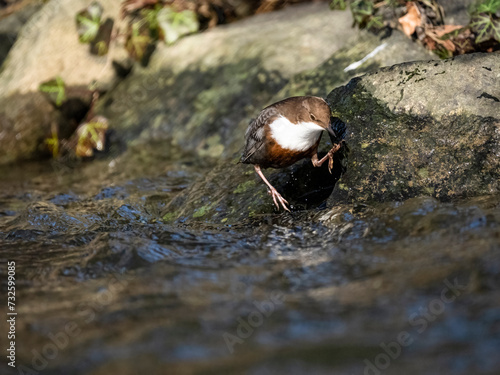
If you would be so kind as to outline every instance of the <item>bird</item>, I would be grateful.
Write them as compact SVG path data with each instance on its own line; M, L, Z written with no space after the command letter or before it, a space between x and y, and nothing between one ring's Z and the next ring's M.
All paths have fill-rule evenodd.
M330 174L333 166L333 156L340 148L346 132L346 125L339 119L331 116L330 107L324 99L316 96L296 96L279 101L264 108L255 119L251 121L245 133L245 145L239 163L248 164L253 164L255 171L268 187L274 202L279 212L281 206L290 213L289 204L264 176L261 168L285 168L304 158L310 158L314 167L319 167L328 160ZM319 145L323 131L327 131L333 144L332 149L320 160L317 154Z

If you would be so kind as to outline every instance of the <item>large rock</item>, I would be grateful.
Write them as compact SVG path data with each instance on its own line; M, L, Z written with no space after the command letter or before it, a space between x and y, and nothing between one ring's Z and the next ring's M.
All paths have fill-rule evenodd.
M45 140L50 137L52 126L61 123L61 115L46 99L41 93L33 93L22 95L13 95L5 99L0 102L0 164L7 164L19 160L33 159L48 154L48 150L45 144Z
M247 219L257 218L275 212L271 197L267 195L265 186L248 165L236 165L236 158L231 161L221 161L218 166L171 202L166 209L165 219L186 222L192 221L210 223L228 223L235 224ZM375 71L383 66L405 61L433 57L398 32L391 37L382 41L373 35L361 34L356 41L336 52L319 66L293 76L285 86L265 104L268 104L289 96L312 94L326 97L329 90L348 81L350 77L368 71ZM339 157L346 151L345 147L338 155L334 172L331 176L326 168L314 169L308 160L286 169L265 171L271 182L296 209L317 207L327 199L345 166L345 161ZM231 133L231 137L220 137L223 149L237 151L241 149L244 142L243 135L249 119L238 121L238 126L221 123L215 131ZM200 136L194 133L183 132L184 143L193 142ZM326 152L331 145L325 140L319 149ZM214 111L225 110L224 103L220 103ZM209 124L204 124L203 130L210 131ZM259 108L254 110L253 116L258 113ZM239 112L240 119L245 115Z
M425 61L394 65L353 79L346 85L333 90L327 98L334 113L348 123L346 143L336 162L335 173L331 177L324 169L314 172L311 163L307 161L284 170L266 171L271 181L296 210L318 206L335 185L328 202L331 206L342 204L366 204L383 201L399 201L418 196L431 196L440 200L495 193L500 191L500 100L499 83L500 61L497 54L474 54L443 61ZM165 219L185 222L226 223L235 224L273 212L272 200L265 192L265 186L249 167L224 162L189 189L181 194L168 205ZM338 77L332 68L344 54L340 51L314 73L318 80ZM300 90L305 84L297 77L288 87L292 95L294 86ZM329 145L323 145L320 149L327 150ZM310 77L313 72L300 76ZM339 174L345 171L339 181Z
M110 59L119 59L124 55L124 50L118 47L112 48L110 56L100 57L89 54L89 45L79 43L75 20L76 13L90 4L93 0L51 0L32 16L22 29L4 64L0 75L1 99L13 94L25 94L37 91L40 83L47 81L59 76L70 86L85 86L97 80L102 87L109 87L115 79L115 74ZM100 0L104 10L103 15L103 20L109 17L117 21L119 17L120 2L111 0Z
M111 64L111 58L121 61L125 56L124 49L114 46L107 57L98 57L90 54L88 45L79 43L75 22L76 13L90 4L93 0L51 0L29 18L20 31L16 41L2 67L0 74L0 157L0 164L10 163L18 160L32 159L49 154L45 140L51 136L53 129L59 125L59 136L69 136L88 107L90 97L84 88L94 81L98 81L100 88L111 87L117 79ZM67 94L69 100L63 105L59 114L48 98L38 91L39 85L43 82L53 79L57 76L61 77L69 88ZM14 40L21 25L26 20L16 13L2 21L1 31L10 32L4 37ZM104 10L103 19L110 17L118 20L120 1L101 0ZM71 91L84 93L73 98ZM24 14L34 9L30 7Z
M249 121L288 81L296 73L316 67L336 51L348 44L359 33L351 27L352 18L349 12L331 12L325 3L296 5L277 12L263 14L238 22L183 39L173 46L167 47L160 44L153 55L149 66L143 71L136 70L135 74L123 82L101 102L100 112L111 120L111 127L118 130L119 134L128 141L146 143L153 139L164 139L184 148L192 150L202 157L230 157L241 148L241 137Z
M111 128L117 130L116 134L129 143L139 138L138 142L146 143L153 139L170 139L184 148L195 150L201 157L233 154L239 146L241 134L249 119L281 89L294 73L315 67L358 33L350 27L352 20L349 12L331 12L326 4L308 4L254 17L206 32L186 37L170 48L160 43L147 68L139 68L103 100L97 110L109 118ZM16 129L23 128L22 136L32 147L28 150L15 142L4 143L0 137L0 162L37 157L32 148L43 148L44 139L39 133L50 134L50 127L39 116L30 118L21 125L16 125L16 113L29 104L40 83L60 75L70 87L83 87L96 80L102 88L113 87L116 82L110 62L111 58L120 60L124 49L115 46L108 57L91 56L86 45L79 44L74 19L76 12L89 4L92 0L52 0L33 16L21 32L5 63L0 76L0 119L10 126L3 126L3 140L11 140L21 136ZM119 1L101 1L105 12L103 16L118 19ZM46 102L34 111L42 115L48 107ZM31 134L25 124L37 129ZM16 101L10 100L15 95Z
M214 68L239 61L254 59L258 61L262 68L267 71L278 71L287 78L300 71L313 68L326 59L334 52L349 43L351 38L359 33L351 27L352 19L350 12L331 11L326 3L319 3L292 5L280 11L261 14L227 25L217 27L201 34L186 38L172 47L168 47L163 44L159 45L148 67L149 72L161 72L167 67L178 73L194 66L207 69Z
M161 50L153 56L151 67L123 82L101 102L100 112L111 120L111 124L128 142L145 143L152 139L162 139L203 156L230 158L242 148L242 137L249 122L264 106L288 96L308 94L326 96L331 89L357 74L395 63L433 57L428 52L398 33L384 42L372 35L352 31L348 12L330 12L323 3L288 8L281 12L261 15L226 28L189 38L170 49L168 60ZM351 64L361 60L371 53L376 53L356 68L345 70ZM336 54L333 59L325 59L325 50ZM315 38L316 43L304 48L305 41ZM199 51L196 60L189 54L190 50ZM339 35L334 44L328 41L333 34ZM315 26L311 27L311 15L315 15ZM212 45L216 48L211 53L205 45ZM296 48L289 47L291 42L298 43ZM346 37L355 33L351 40Z
M445 24L463 25L467 25L470 21L470 17L468 9L476 0L439 0L439 4L442 6L445 13Z
M0 66L1 66L16 39L19 32L32 15L36 13L44 5L40 2L28 2L20 9L4 17L0 16Z
M367 202L385 200L400 200L420 195L428 195L443 200L459 197L498 193L500 189L500 54L493 53L465 55L442 61L431 61L408 63L386 68L352 80L347 85L333 90L327 99L334 113L348 123L347 144L350 150L346 172L337 185L330 203L346 202Z

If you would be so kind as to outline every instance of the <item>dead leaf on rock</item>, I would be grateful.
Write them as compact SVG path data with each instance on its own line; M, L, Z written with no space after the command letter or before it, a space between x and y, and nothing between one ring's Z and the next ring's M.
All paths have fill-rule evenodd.
M460 25L442 25L444 26L439 26L435 27L435 31L437 36L441 38L442 37L447 34L452 33L452 32L462 28L464 27Z
M457 25L442 25L444 26L428 27L425 30L426 35L430 40L426 39L425 41L429 48L432 50L436 49L436 43L442 46L449 51L454 52L456 49L455 45L452 40L448 39L443 39L444 35L451 33L456 30L463 28L463 26Z
M409 2L405 5L407 5L407 14L404 16L399 18L398 20L402 27L405 34L410 37L415 31L417 27L421 26L422 20L421 13L417 5L413 2Z
M461 54L470 53L476 51L476 48L474 44L474 35L469 28L466 27L461 30L456 32L459 35L453 36L453 41L456 47L456 54Z

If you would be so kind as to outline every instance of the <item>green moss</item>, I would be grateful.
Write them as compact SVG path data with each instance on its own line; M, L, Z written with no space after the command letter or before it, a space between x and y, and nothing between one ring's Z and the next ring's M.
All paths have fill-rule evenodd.
M378 42L377 38L367 34L362 42L341 49L337 52L320 66L311 70L300 73L294 76L289 82L275 97L283 98L291 96L312 95L326 96L331 89L340 85L346 82L351 78L357 75L362 71L368 71L377 69L380 65L375 62L367 63L363 64L359 69L350 70L346 72L341 69L337 69L332 67L347 66L353 62L361 59L371 52ZM335 106L331 106L331 110L335 110Z
M427 178L429 177L429 173L427 169L426 168L422 168L420 169L419 169L417 173L418 173L418 175L422 178Z
M213 204L208 204L210 205L205 205L196 210L193 214L193 218L199 218L205 216L212 208Z
M242 183L241 182L233 192L234 194L238 194L246 192L249 188L251 188L255 187L256 183L252 180Z
M170 212L166 214L162 217L163 222L168 223L174 221L177 217L177 212Z
M348 190L347 186L346 185L342 183L338 183L338 188L342 190Z
M427 194L431 196L434 196L435 194L435 189L432 187L424 187L423 191Z

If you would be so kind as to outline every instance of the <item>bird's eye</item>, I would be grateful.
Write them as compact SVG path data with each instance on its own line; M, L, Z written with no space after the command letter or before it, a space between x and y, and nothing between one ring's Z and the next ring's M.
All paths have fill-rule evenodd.
M310 116L311 120L316 121L317 120L315 116L312 114L310 114Z

